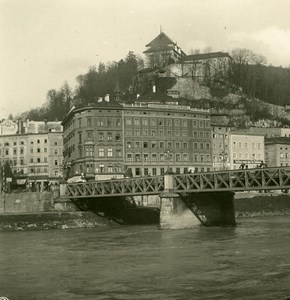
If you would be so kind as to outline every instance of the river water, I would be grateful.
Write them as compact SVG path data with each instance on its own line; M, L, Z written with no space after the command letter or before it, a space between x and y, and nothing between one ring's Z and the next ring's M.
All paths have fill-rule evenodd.
M7 296L9 300L24 299L167 299L290 299L290 217L267 217L269 218L239 219L237 228L209 228L201 227L183 230L158 230L157 226L128 226L105 228L0 233L0 296Z

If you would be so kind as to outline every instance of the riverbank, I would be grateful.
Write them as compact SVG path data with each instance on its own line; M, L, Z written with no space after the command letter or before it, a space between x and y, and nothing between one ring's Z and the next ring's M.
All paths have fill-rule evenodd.
M277 216L281 216L290 215L290 195L281 193L274 192L270 193L261 193L251 192L247 193L243 192L244 193L236 193L234 202L235 204L235 213L236 217L258 217Z
M115 222L99 216L91 212L40 212L36 213L0 214L0 232L7 231L21 231L44 230L57 229L80 228L107 227L112 226L119 226Z

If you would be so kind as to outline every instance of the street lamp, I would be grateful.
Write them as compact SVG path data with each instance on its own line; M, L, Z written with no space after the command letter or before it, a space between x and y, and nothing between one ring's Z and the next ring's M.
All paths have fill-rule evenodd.
M171 154L170 150L167 150L164 154L165 158L167 162L167 169L166 173L169 174L171 173L170 166L170 162Z

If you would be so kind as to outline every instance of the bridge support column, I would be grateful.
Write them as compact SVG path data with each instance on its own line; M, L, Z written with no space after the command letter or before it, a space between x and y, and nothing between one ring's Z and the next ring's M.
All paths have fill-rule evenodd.
M160 196L160 229L178 229L191 228L200 224L198 220L192 212L186 205L183 200L179 196L179 195L171 192L173 188L173 176L169 175L165 175L164 178L165 184L165 188L164 192Z
M186 203L189 208L193 211L197 211L204 216L204 225L209 226L235 226L236 224L235 218L234 199L234 192L209 192L211 193L204 192L199 193L193 193L187 196L183 199Z

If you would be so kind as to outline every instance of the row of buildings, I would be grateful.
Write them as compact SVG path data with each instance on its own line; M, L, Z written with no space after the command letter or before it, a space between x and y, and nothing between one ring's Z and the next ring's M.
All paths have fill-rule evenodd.
M29 121L16 123L11 120L4 120L0 125L0 163L3 167L7 161L18 184L25 182L49 182L82 174L95 179L110 178L128 172L134 176L162 175L169 169L176 173L201 172L231 169L237 169L243 164L249 168L255 168L263 162L270 166L290 166L290 128L251 128L247 132L234 130L223 120L227 117L210 115L209 110L194 109L187 106L181 106L176 102L161 103L157 102L138 102L131 104L123 104L110 99L108 95L104 98L95 103L84 106L73 107L62 122L41 122Z
M58 180L63 177L63 143L61 122L41 122L28 120L25 122L17 122L10 120L5 120L0 123L0 166L4 167L5 164L9 164L12 174L18 184L22 185L28 181L33 182L37 182L48 183L54 180Z
M187 106L181 106L176 102L161 103L157 102L136 102L132 104L123 104L110 100L109 95L95 103L85 106L73 107L62 122L63 127L64 159L65 177L83 173L94 176L108 175L112 176L129 171L134 176L162 175L168 168L177 173L200 172L228 169L237 169L243 164L249 168L255 167L265 162L269 166L287 166L290 162L287 152L287 145L290 141L290 129L258 128L246 132L234 130L228 125L220 122L222 116L211 116L209 110L194 109Z

